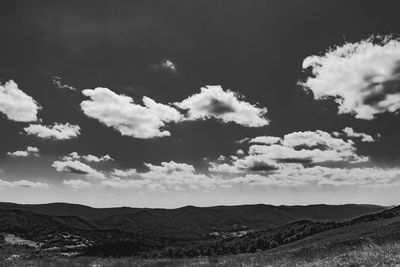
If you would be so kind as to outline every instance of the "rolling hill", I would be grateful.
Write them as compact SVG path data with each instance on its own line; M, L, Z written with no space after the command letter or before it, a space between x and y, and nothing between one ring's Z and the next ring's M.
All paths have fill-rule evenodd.
M386 240L390 238L400 239L400 234L398 230L400 226L400 205L383 211L362 216L342 222L328 221L321 222L308 220L300 220L274 228L252 232L238 237L229 237L216 240L207 241L195 246L164 252L165 256L174 256L187 255L191 256L208 255L221 255L247 253L253 253L259 250L263 251L278 248L278 249L299 248L306 249L312 247L323 247L343 245L356 245L366 238L373 238L375 241Z
M276 227L301 219L307 219L317 221L343 221L366 214L378 212L386 207L370 205L357 205L353 204L341 205L278 206L266 205L219 206L202 208L190 206L174 209L124 208L96 208L80 205L64 203L57 203L30 205L26 205L10 203L0 203L0 211L2 211L2 217L8 217L7 211L18 211L18 215L29 218L41 215L52 216L66 227L76 228L76 225L86 225L87 229L118 230L136 233L146 233L159 236L179 238L203 238L214 232L230 232L242 230L255 230ZM75 224L74 220L80 220L78 224ZM31 224L36 223L33 219ZM47 219L50 217L42 217Z
M368 223L379 223L395 218L400 218L400 207L388 208L380 206L351 204L334 206L328 205L293 206L249 205L237 206L220 206L203 208L190 206L176 209L123 208L114 208L98 209L85 206L65 203L57 203L34 205L25 205L10 203L0 203L0 232L15 234L42 244L42 249L56 248L60 251L77 252L95 256L124 256L139 255L149 257L191 257L209 255L221 255L254 252L260 250L269 250L289 245L322 234Z

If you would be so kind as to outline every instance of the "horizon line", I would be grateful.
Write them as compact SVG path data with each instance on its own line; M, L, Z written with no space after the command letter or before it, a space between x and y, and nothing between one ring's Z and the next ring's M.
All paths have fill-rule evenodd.
M0 205L3 204L28 205L45 205L60 204L64 204L88 207L94 209L108 209L119 208L142 209L156 209L173 210L186 208L190 207L197 208L204 208L227 207L252 206L264 205L262 206L283 207L298 207L321 206L348 206L352 205L365 206L376 206L388 208L394 207L400 205L400 204L384 205L375 204L369 203L349 203L335 204L321 203L299 204L293 204L289 205L285 204L278 205L262 203L248 203L244 204L224 205L200 206L193 205L189 205L174 207L166 208L168 207L148 207L142 206L144 207L136 206L138 207L132 206L115 206L101 207L78 203L68 202L58 202L36 203L23 203L4 201L0 201Z

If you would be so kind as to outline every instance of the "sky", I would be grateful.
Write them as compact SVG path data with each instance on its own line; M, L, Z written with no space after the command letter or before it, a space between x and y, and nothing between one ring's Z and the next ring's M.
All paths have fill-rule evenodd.
M100 207L120 206L173 208L188 205L205 206L261 203L279 205L366 203L385 205L398 204L400 184L400 50L398 1L341 0L333 1L308 0L298 1L238 1L234 0L204 1L117 1L94 0L78 1L5 1L0 6L0 201L23 203L70 202Z

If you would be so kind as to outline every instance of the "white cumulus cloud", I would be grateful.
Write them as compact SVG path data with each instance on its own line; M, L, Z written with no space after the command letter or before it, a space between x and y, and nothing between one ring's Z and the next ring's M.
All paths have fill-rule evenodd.
M348 137L361 138L359 139L363 142L372 142L376 141L372 136L364 133L355 132L351 127L347 127L343 129L343 131Z
M314 131L294 132L285 135L281 140L281 144L263 145L251 145L248 152L253 155L266 155L272 159L282 162L286 162L317 163L333 161L340 161L359 162L366 161L368 158L360 156L356 153L356 149L352 140L344 140L340 138L332 136L331 134L320 130Z
M91 155L91 154L80 156L77 152L73 152L68 155L63 157L62 159L65 161L72 160L78 160L82 159L88 162L101 162L108 161L112 161L115 160L108 155L108 154L101 156L97 157L99 156Z
M98 162L107 161L111 161L113 160L108 154L103 156L99 157L89 154L82 157L84 158L84 159L89 162Z
M7 155L17 157L26 157L30 154L26 151L15 151L13 152L8 152Z
M328 97L337 97L336 101L339 103L339 113L348 113L355 114L355 117L360 119L371 120L378 114L386 112L397 112L400 108L400 74L399 70L400 64L400 41L386 37L381 40L375 38L371 38L355 43L347 43L341 46L337 46L332 48L323 55L319 56L315 55L307 57L302 64L304 69L311 68L313 75L301 84L312 91L316 99L320 99Z
M329 162L346 162L351 163L366 162L368 158L357 153L355 145L352 140L344 140L329 133L319 130L313 131L295 132L287 134L282 138L274 137L257 137L254 141L250 140L250 143L257 143L249 146L248 154L240 158L233 156L230 163L225 163L211 162L209 170L213 172L240 173L238 172L274 172L285 167L288 164L319 164Z
M94 89L85 89L82 93L90 98L90 100L81 101L81 107L83 111L87 116L98 120L102 123L119 131L122 135L131 136L144 139L158 137L169 136L171 132L161 129L169 122L176 122L181 120L182 115L174 108L163 104L157 103L149 97L143 97L144 106L134 103L132 98L124 95L119 95L106 88L99 87Z
M13 152L8 152L7 155L14 157L26 157L30 155L37 156L39 156L39 149L36 147L28 146L26 149L26 150L17 151Z
M255 105L249 103L242 100L240 95L232 91L228 90L224 91L220 86L217 85L213 86L207 86L200 89L200 93L195 94L187 98L180 102L176 102L175 105L182 109L187 110L187 119L190 120L206 119L212 117L220 120L226 123L232 122L249 127L261 127L269 124L269 121L265 117L267 110L266 108L260 108Z
M31 124L27 127L23 128L27 135L33 135L46 139L65 140L75 138L80 134L80 127L77 125L73 125L68 123L64 124L58 123L54 123L53 125L45 126L46 125L35 124Z
M30 96L23 92L12 79L4 84L0 84L0 112L6 114L7 118L14 121L25 122L37 121L37 114L40 107L38 103Z

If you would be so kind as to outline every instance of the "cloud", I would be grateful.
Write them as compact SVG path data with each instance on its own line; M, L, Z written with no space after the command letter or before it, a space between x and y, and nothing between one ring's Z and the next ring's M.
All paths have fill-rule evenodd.
M46 139L65 140L75 138L77 138L80 133L81 128L77 125L73 125L68 123L64 124L59 123L55 123L52 125L47 126L43 125L35 124L31 124L27 127L23 128L27 135L34 135L38 137Z
M57 76L53 76L52 81L55 86L59 89L66 89L74 91L76 91L76 88L72 86L65 84L62 83L61 78L62 77Z
M14 152L8 152L7 155L15 157L26 157L30 154L26 151L16 151Z
M337 46L327 51L324 55L320 56L313 55L306 58L303 62L303 68L306 69L310 68L313 75L304 82L300 84L309 89L314 93L315 99L321 99L329 97L335 97L339 107L339 114L348 113L355 114L355 117L360 119L371 120L378 114L386 112L394 113L400 109L400 41L386 37L382 39L370 37L372 38L355 43L347 43L342 46Z
M277 170L281 167L277 162L265 155L248 155L241 159L237 158L234 158L231 164L225 163L217 163L211 162L210 165L209 171L219 173L237 173L260 172L268 172Z
M357 154L356 149L352 140L344 140L321 130L312 131L296 132L286 134L283 138L273 137L258 137L252 142L250 139L250 143L258 143L249 147L248 154L241 158L235 157L231 157L231 163L219 163L211 162L209 171L214 172L236 173L257 172L273 172L283 168L289 163L306 164L317 164L329 162L338 162L355 163L368 161L368 157L362 156Z
M230 180L231 183L239 183L257 186L268 186L272 185L279 186L305 186L309 185L322 186L326 185L335 186L351 186L374 187L400 186L400 168L390 168L386 169L382 168L333 168L317 166L306 168L298 164L292 164L285 167L276 172L269 175L255 174L250 174L243 176L236 177Z
M82 159L88 162L101 162L108 161L112 161L115 160L108 155L109 154L102 156L98 157L90 154L81 156L77 152L73 152L68 155L63 157L62 159L65 161L72 160L78 160Z
M81 102L81 107L83 111L87 116L98 120L102 123L119 131L122 135L145 139L157 137L170 136L170 132L162 129L166 123L180 121L182 116L177 110L167 105L157 103L149 97L143 97L143 102L144 106L134 103L132 98L124 95L119 95L108 89L99 87L94 89L85 89L82 93L91 99Z
M238 184L242 184L252 186L324 186L348 186L377 187L400 186L400 168L374 168L370 167L352 168L333 168L322 166L314 166L306 167L298 163L281 163L278 165L272 160L269 166L266 161L258 162L253 158L250 157L242 160L237 162L237 170L243 165L245 172L237 172L230 176L225 174L231 170L218 170L219 172L212 175L197 172L192 165L184 163L178 163L173 161L167 162L162 162L160 165L146 164L148 171L142 172L138 172L134 169L113 171L113 174L119 174L107 179L101 180L101 185L106 187L148 189L149 191L166 192L180 191L190 189L200 190L201 189L229 188ZM225 166L231 168L233 167L226 164L222 164L217 167ZM251 165L253 169L249 168Z
M11 181L7 181L0 179L0 189L9 188L32 188L45 189L49 189L50 187L47 183L39 182L34 182L26 180Z
M145 164L149 171L141 172L136 172L136 170L132 169L126 171L114 170L113 175L118 177L115 177L102 181L102 185L111 187L126 188L134 187L135 188L146 188L151 191L159 191L163 192L174 191L179 191L187 189L213 189L222 182L219 178L210 177L204 174L196 172L193 166L185 163L179 163L172 161L168 162L163 162L159 165L155 165L148 163ZM126 178L121 180L119 177ZM128 179L125 177L131 177Z
M98 171L94 169L88 165L77 160L66 160L64 161L54 161L52 165L58 172L69 173L79 175L84 175L88 177L89 178L93 178L104 179L105 175L101 172Z
M113 161L113 160L108 154L103 156L99 157L89 154L82 157L84 158L84 159L89 162L98 162L109 161Z
M34 147L28 146L27 149L28 152L33 153L38 153L39 151L40 150L36 147Z
M158 183L156 183L150 180L136 179L123 180L117 177L114 177L114 178L102 181L101 184L102 186L114 188L125 188L123 189L131 188L135 188L142 189L146 188L150 191L155 192L167 192L166 188L162 185Z
M233 187L238 184L250 186L291 186L295 187L302 186L353 186L375 188L395 186L400 186L400 168L359 167L365 165L349 165L349 163L365 162L369 158L358 154L354 142L346 137L360 138L366 142L370 142L372 137L366 134L354 132L353 128L344 128L343 134L336 132L332 134L320 130L312 131L301 131L289 133L281 137L260 136L250 140L248 153L241 157L231 156L229 161L210 162L209 172L216 178L222 178L221 184ZM326 162L337 162L334 166L341 166L337 163L342 163L342 167L329 167ZM345 139L339 138L344 135Z
M68 186L72 188L72 190L77 191L81 189L88 188L92 185L90 183L79 179L73 179L75 180L70 179L72 180L65 180L64 179L63 184Z
M27 150L22 151L8 152L7 155L14 157L26 157L30 155L37 156L39 156L39 149L37 147L33 147L29 146L25 149Z
M322 166L312 166L306 167L299 163L277 163L273 161L257 161L257 158L250 156L244 159L239 159L236 163L236 167L226 164L214 165L220 169L214 169L214 174L206 174L197 172L192 165L184 163L177 163L173 161L167 162L163 162L159 165L146 164L149 170L144 172L138 172L134 169L122 170L117 170L113 172L111 178L101 180L100 184L103 186L117 188L129 188L146 189L150 191L163 192L168 192L181 191L189 189L201 190L200 189L208 190L218 188L230 188L238 184L253 186L282 186L287 187L310 186L357 186L373 188L379 187L400 186L400 168L382 168L372 167L350 168L334 168ZM226 174L233 171L237 171L229 175Z
M5 85L0 84L0 112L6 114L7 118L14 121L25 122L37 121L37 114L40 107L38 103L30 96L23 92L13 80L11 80L3 84Z
M244 139L236 140L235 143L241 144L245 143L251 139L249 138L242 138Z
M185 173L183 172L189 173L193 173L195 170L193 166L189 164L183 163L177 163L173 161L169 161L171 162L162 162L161 165L154 165L149 163L145 163L145 166L153 173L167 174L176 173Z
M267 108L260 108L247 102L240 100L241 96L238 94L229 90L225 91L220 86L216 85L217 86L207 86L200 89L200 93L192 95L180 102L175 103L176 106L187 111L187 119L190 120L207 119L212 117L220 120L226 123L230 122L234 122L241 125L249 127L261 127L269 124L269 121L264 117L267 111Z
M240 100L241 96L231 91L223 91L220 86L210 86L202 88L200 93L189 97L182 101L175 103L176 106L187 111L187 118L184 118L182 114L171 106L159 103L148 97L144 96L142 100L143 105L135 104L132 98L124 95L119 95L106 88L85 89L82 93L92 99L83 101L82 100L81 107L84 113L89 117L97 119L102 123L117 130L123 135L131 136L144 139L158 137L169 136L170 132L163 129L169 122L179 122L183 120L193 120L204 119L212 117L219 119L225 122L233 122L250 127L259 127L267 125L268 121L264 116L266 112L266 108L259 108L244 101Z
M284 146L295 148L300 148L304 147L309 148L320 148L336 150L348 150L352 148L354 144L351 140L347 141L337 137L333 137L331 134L320 130L314 131L300 131L287 134L283 137L282 142Z
M130 169L126 170L114 169L113 173L112 171L112 176L121 177L130 177L134 176L138 174L136 169Z
M341 161L344 162L359 162L366 161L368 157L359 156L356 152L353 141L349 140L346 141L335 137L328 133L323 131L318 130L314 132L309 131L303 132L296 132L285 135L281 142L283 144L261 145L252 145L249 149L249 154L254 155L266 155L270 158L279 162L290 163L310 163L335 162Z
M234 157L231 164L211 162L210 173L199 172L190 164L171 161L167 162L162 162L158 165L144 163L148 170L144 171L138 171L134 169L121 170L117 169L105 174L98 182L100 186L125 189L133 188L155 192L170 192L190 190L212 190L218 188L230 188L239 184L251 186L348 186L375 187L400 186L400 168L373 168L369 167L347 168L334 168L323 166L305 164L301 162L284 162L271 158L271 154L249 154L242 158ZM65 180L63 184L71 186L75 191L92 185L78 180ZM89 173L88 169L83 172L81 167L81 173ZM308 143L313 146L313 141ZM75 170L79 168L74 166Z
M237 155L241 156L245 154L243 150L242 149L238 149L236 152L236 156Z
M223 161L227 158L223 155L220 155L218 158L219 161Z
M77 152L72 152L68 155L63 157L62 160L65 161L78 160L82 158Z
M167 59L157 64L150 66L154 69L157 69L166 70L175 74L179 73L178 72L175 63L168 59Z
M360 138L362 142L372 142L376 141L372 136L364 133L360 133L356 132L350 127L347 127L343 129L343 132L349 137Z
M280 137L268 136L259 136L251 139L250 139L249 143L256 143L269 145L277 143L282 139Z

